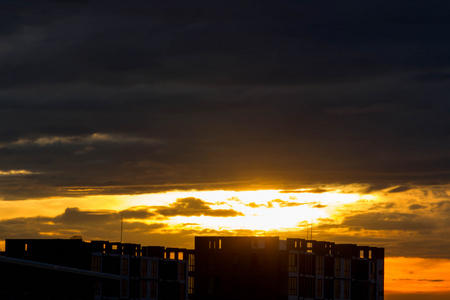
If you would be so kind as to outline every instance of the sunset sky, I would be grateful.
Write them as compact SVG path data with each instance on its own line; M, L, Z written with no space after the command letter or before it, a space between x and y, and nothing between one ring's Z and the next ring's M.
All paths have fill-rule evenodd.
M385 300L450 299L450 1L390 1L216 0L88 1L17 0L0 2L0 250L6 238L66 238L80 234L85 240L102 239L114 241L120 240L120 220L123 215L123 241L152 245L192 247L196 235L269 235L305 238L313 222L313 239L386 248Z

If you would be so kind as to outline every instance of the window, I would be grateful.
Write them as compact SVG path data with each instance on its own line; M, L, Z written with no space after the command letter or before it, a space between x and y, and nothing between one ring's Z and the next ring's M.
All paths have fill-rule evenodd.
M288 277L288 285L287 294L290 295L297 295L297 277Z
M288 271L291 272L297 272L297 256L296 254L292 254L290 253L288 257Z
M372 250L368 250L368 258L371 259L372 259Z
M141 298L147 298L148 296L147 285L147 281L143 280L141 282Z
M169 257L172 261L173 260L175 259L175 252L170 252Z
M156 261L152 261L151 264L151 277L153 278L157 278L157 276L158 262Z
M317 279L316 284L316 297L321 298L323 297L323 283L322 279Z
M335 280L334 283L334 298L335 298L339 299L340 297L340 282L339 280Z
M345 259L344 262L344 276L346 277L350 277L350 259Z
M157 282L153 281L151 281L150 284L150 298L156 299L157 297Z
M178 252L178 260L183 260L183 256L184 258L183 252Z
M24 251L27 252L28 250L28 244L24 244Z
M112 245L112 250L117 250L118 249L118 245Z
M188 271L195 271L195 255L193 254L189 254L188 257L189 268Z
M339 277L341 272L340 267L340 258L335 258L335 277Z
M315 256L311 255L306 255L305 258L305 268L304 266L305 274L308 275L314 275L314 268ZM312 284L314 284L313 282Z
M142 259L141 262L141 276L143 277L147 277L148 275L148 269L147 271L148 263L147 265L148 261L146 259Z
M220 238L217 242L214 240L209 241L208 244L208 248L211 249L221 249L221 240Z
M188 294L194 294L194 287L195 283L194 280L194 276L189 276L188 279Z
M348 281L344 281L344 299L349 299L350 297L350 282Z
M255 249L264 249L265 247L265 241L264 239L260 239L256 238L252 240L252 248Z
M128 275L128 258L122 258L121 273L123 275Z
M314 298L315 294L315 279L306 277L305 279L304 277L304 285L305 283L304 290L304 298Z
M128 281L126 279L122 279L124 280L121 280L121 297L127 297L128 295Z
M312 248L313 247L313 243L311 242L307 242L307 248Z
M370 264L370 279L375 279L375 270L376 272L375 267L376 269L375 265L375 262L371 261Z
M101 257L99 256L92 256L91 259L91 271L98 272L102 271L101 270Z
M364 258L364 250L360 250L360 258Z
M317 256L316 261L316 275L323 275L323 267L324 257L322 256Z

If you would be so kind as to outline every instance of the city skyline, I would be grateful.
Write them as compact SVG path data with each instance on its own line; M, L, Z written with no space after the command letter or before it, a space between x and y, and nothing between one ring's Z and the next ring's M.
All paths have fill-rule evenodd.
M195 248L189 249L104 241L83 241L78 235L68 239L6 239L6 250L0 257L4 285L0 286L0 294L13 299L18 295L26 295L30 298L99 299L103 298L122 299L189 299L193 300L210 299L295 299L299 298L318 299L361 299L384 300L384 248L293 238L283 240L278 237L258 236L195 236ZM21 266L22 279L21 284L7 275L14 269ZM84 287L75 294L68 293L67 283ZM45 282L31 280L38 276L45 276Z
M313 239L369 245L386 248L386 300L427 299L446 300L450 295L450 274L446 271L450 263L450 171L449 156L450 66L449 20L450 2L441 0L425 3L406 1L350 1L346 2L280 1L141 1L115 2L100 0L72 1L20 0L0 2L0 235L0 249L4 248L4 238L67 238L77 234L88 240L120 240L120 223L123 218L123 241L181 247L192 247L193 237L211 235L305 237L312 226Z

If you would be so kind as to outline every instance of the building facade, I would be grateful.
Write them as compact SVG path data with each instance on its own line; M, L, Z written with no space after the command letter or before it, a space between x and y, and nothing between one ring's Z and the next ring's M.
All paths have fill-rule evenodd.
M195 237L195 270L191 275L195 280L194 289L191 298L197 300L221 300L227 299L266 300L272 299L295 300L330 299L379 300L384 299L384 248L379 248L301 239L293 239L281 240L277 237Z
M7 267L12 273L20 264L25 270L19 276L27 276L34 273L34 280L20 280L20 286L13 284L18 281L6 273L0 286L0 295L9 300L24 299L58 299L95 300L106 299L117 300L121 299L138 300L170 300L187 299L187 261L182 257L187 249L167 248L156 246L142 247L138 244L99 241L85 242L79 239L6 239L4 256L0 261L0 266ZM40 275L49 273L53 280L48 280ZM70 288L63 283L70 282ZM73 294L77 294L76 298L70 298ZM70 290L75 288L77 292Z
M240 237L210 236L195 238L195 249L167 248L160 246L142 246L138 244L98 241L85 242L80 239L10 239L5 241L5 252L0 255L0 293L0 299L15 300L41 299L64 300L176 300L180 299L201 300L348 300L384 300L384 248L371 247L312 240L289 238L281 241L278 237Z

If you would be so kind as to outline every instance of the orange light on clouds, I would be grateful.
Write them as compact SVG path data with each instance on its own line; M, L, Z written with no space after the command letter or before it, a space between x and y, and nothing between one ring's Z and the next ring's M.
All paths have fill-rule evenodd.
M123 207L124 208L128 207L119 196L87 196L83 197L60 197L47 198L38 200L12 201L0 201L0 219L7 219L21 217L48 216L52 217L62 213L68 207L77 207L83 210L93 210L97 209L112 210Z
M307 190L284 191L280 190L234 191L217 190L213 191L176 191L161 193L134 195L113 195L49 198L37 200L17 201L0 201L0 220L4 220L16 218L30 218L30 222L36 222L40 227L37 235L45 237L58 237L63 238L70 235L69 231L75 230L62 221L67 214L77 213L81 219L84 213L91 216L97 213L114 214L124 210L131 211L135 210L148 211L150 218L125 218L124 223L132 223L137 227L139 223L148 225L161 224L152 232L160 234L174 234L187 230L193 230L201 234L204 230L223 231L227 234L276 234L287 235L309 229L311 221L318 225L325 220L338 220L340 214L335 212L346 205L351 205L363 199L371 202L374 198L370 195L362 195L355 193L347 193L331 188L326 192L314 193ZM87 238L100 238L89 225L83 235ZM52 224L52 217L63 216L58 222ZM146 233L142 232L140 236L136 234L134 242L140 242L141 236ZM47 216L48 220L35 218ZM187 212L183 205L190 205Z
M285 192L281 190L235 191L217 191L175 191L171 192L139 195L97 196L90 196L66 198L49 198L38 200L16 201L0 201L0 219L6 219L20 217L27 217L44 216L53 217L63 212L68 207L76 207L82 210L104 210L119 211L134 207L145 206L149 207L169 205L179 199L192 197L200 199L209 205L213 209L232 209L244 215L231 218L222 218L203 216L172 216L166 222L173 227L186 223L194 223L201 227L218 230L223 229L242 229L266 231L271 230L287 230L298 228L298 224L302 222L332 217L336 208L346 204L354 203L362 197L357 194L341 193L337 191L322 193L308 193L307 190L298 192Z
M191 226L216 230L225 230L244 229L258 231L278 230L278 231L298 229L298 224L305 221L309 222L321 218L327 218L331 216L335 207L350 203L354 203L360 199L360 194L342 194L338 192L314 193L309 193L305 191L289 193L278 190L240 191L200 191L172 192L132 196L123 196L124 202L132 206L155 205L166 205L172 203L175 199L192 197L201 199L210 204L212 209L232 209L244 215L230 218L221 218L206 216L173 216L167 222L173 227L177 227L181 224L196 224Z

